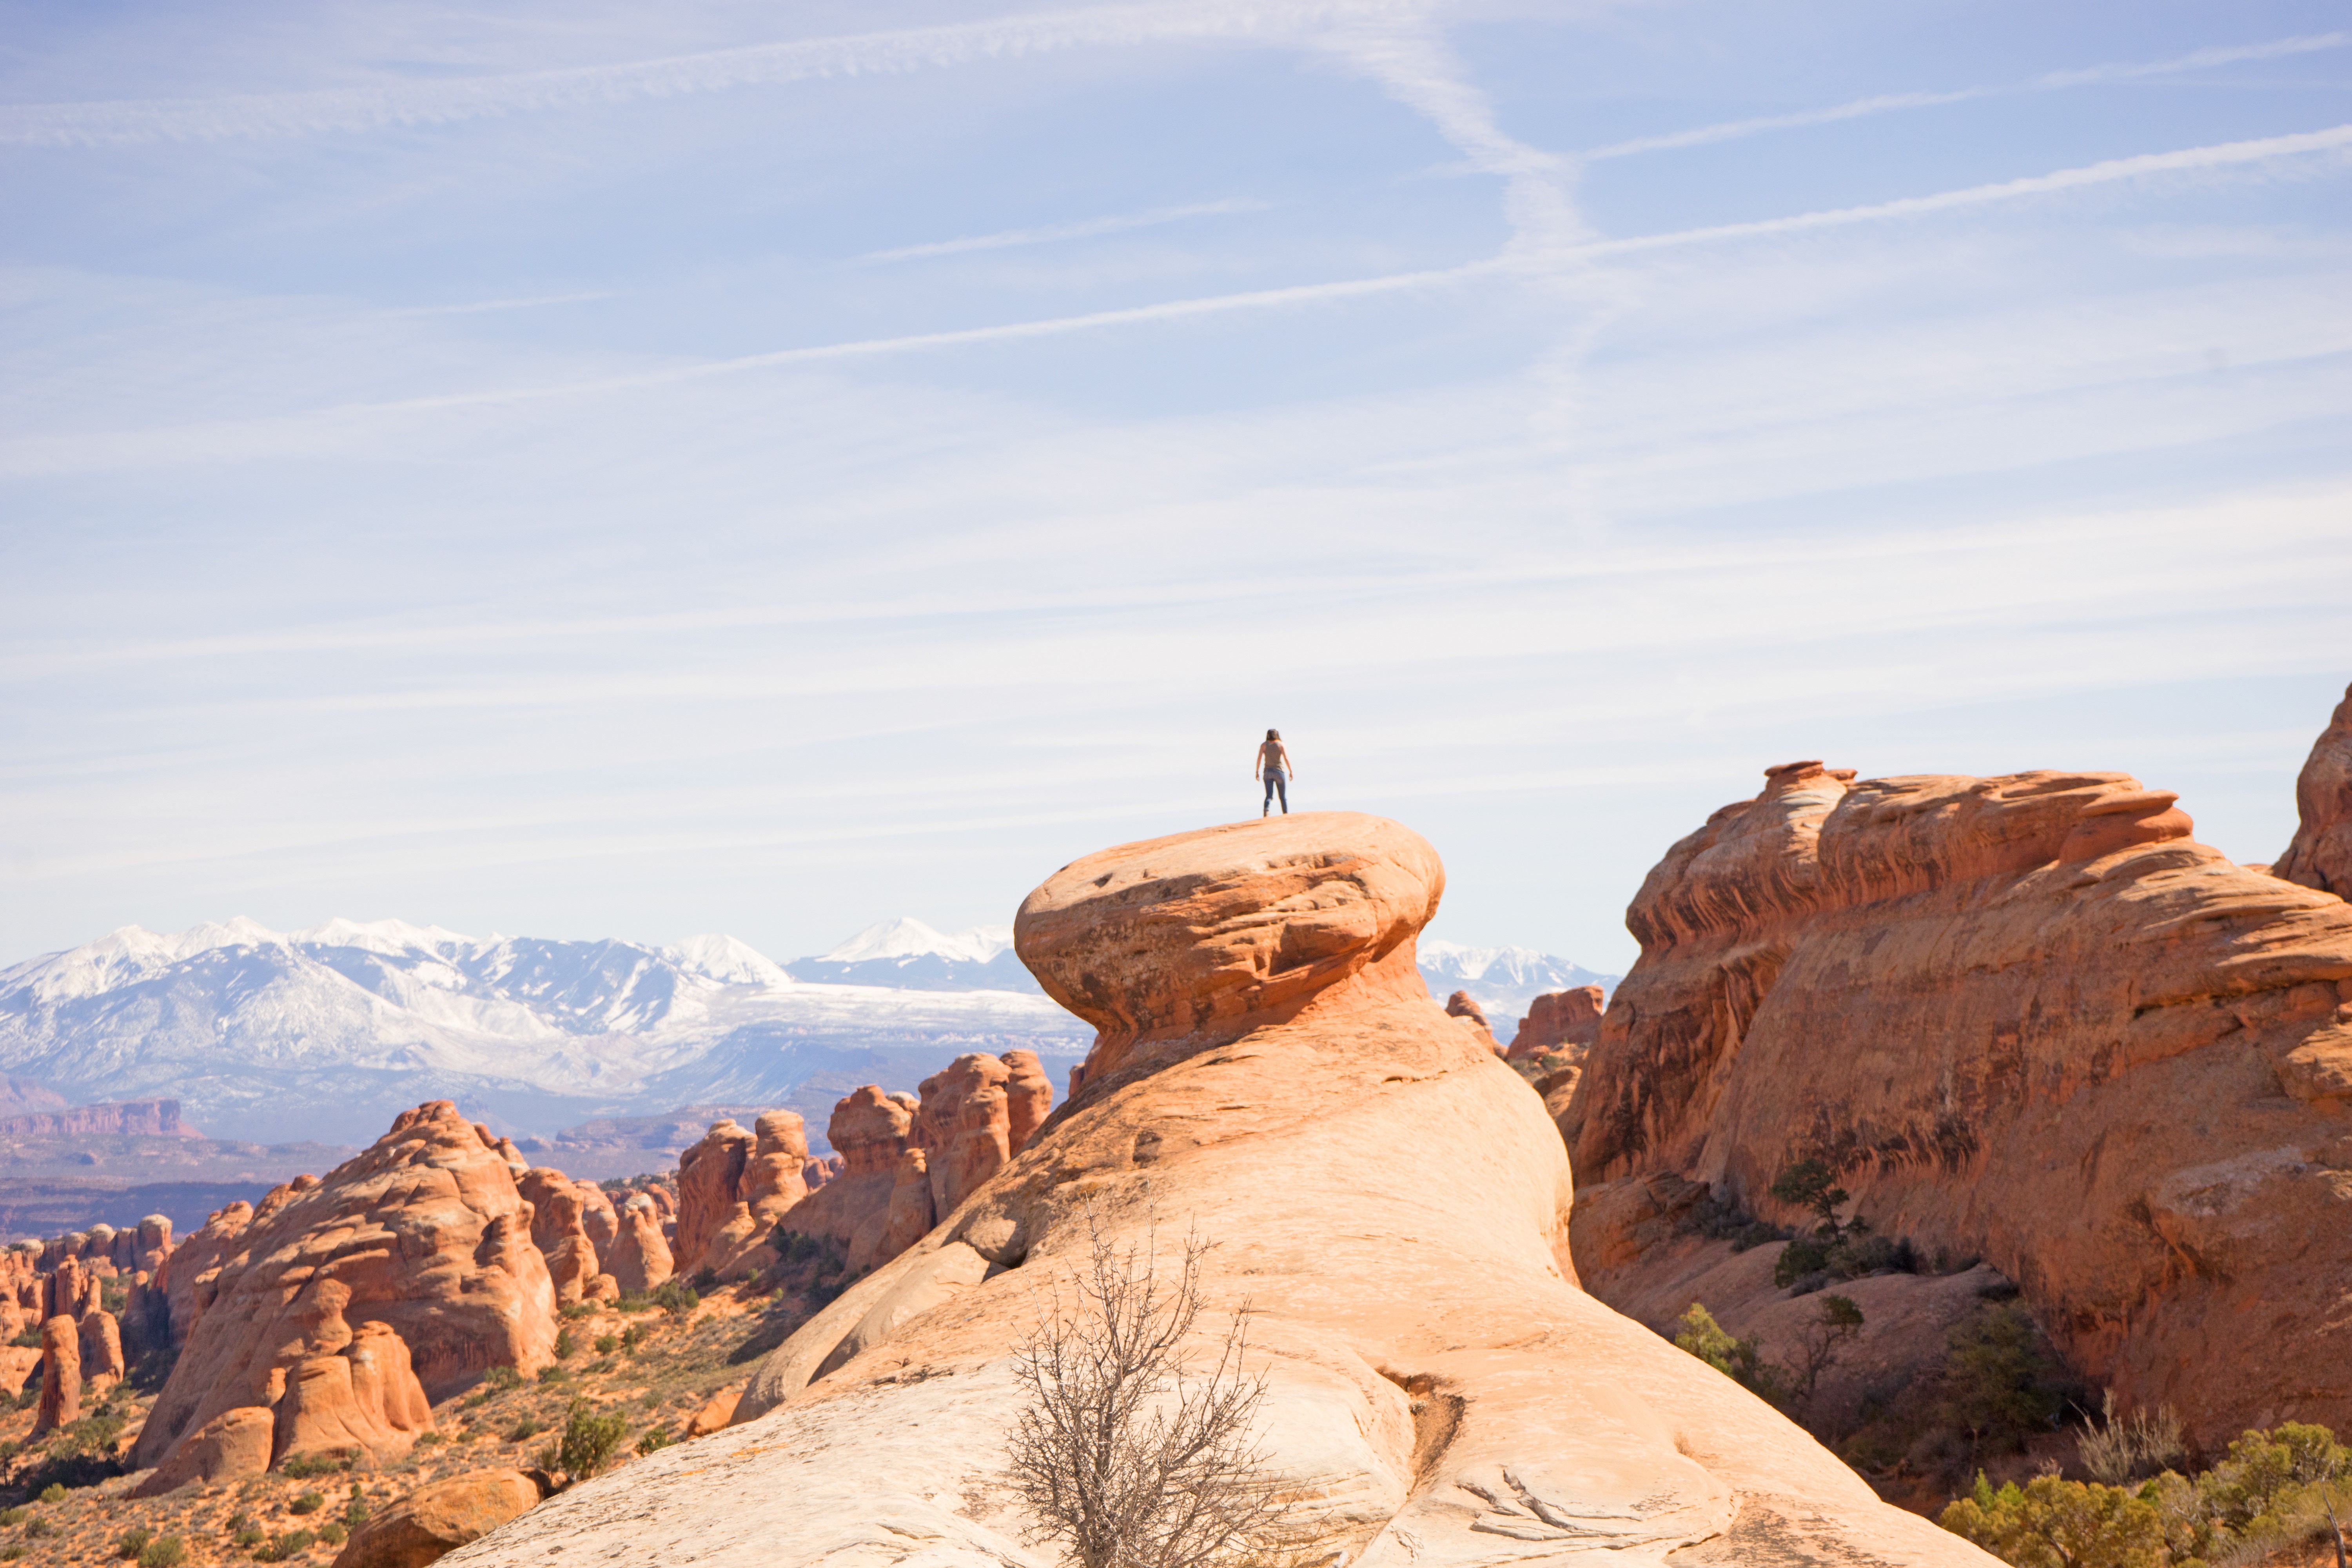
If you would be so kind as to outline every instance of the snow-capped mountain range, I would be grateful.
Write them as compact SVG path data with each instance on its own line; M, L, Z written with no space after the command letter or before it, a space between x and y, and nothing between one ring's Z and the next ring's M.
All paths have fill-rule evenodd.
M1013 931L1010 925L986 926L944 934L918 920L903 917L872 925L823 955L793 961L783 967L793 978L806 981L931 990L1003 989L1036 993L1036 983L1013 951Z
M1091 1045L1092 1030L1045 997L1012 951L1009 926L944 933L905 917L871 926L825 953L780 965L731 936L698 936L667 946L460 934L434 926L341 920L283 934L242 918L169 935L133 927L0 971L0 1071L36 1080L79 1103L173 1096L205 1133L263 1142L373 1140L399 1108L444 1096L518 1132L547 1132L598 1116L652 1114L688 1104L799 1104L818 1133L830 1097L866 1080L906 1088L965 1050L1036 1049L1056 1078ZM1609 978L1525 948L1475 949L1432 940L1422 944L1422 966L1435 995L1469 988L1505 1039L1534 994Z
M134 927L0 972L0 1070L37 1080L79 1102L176 1096L190 1121L216 1137L371 1141L401 1107L444 1096L520 1131L552 1131L595 1116L652 1112L693 1103L786 1103L814 1076L907 1086L963 1051L1031 1047L1053 1064L1076 1059L1091 1042L1091 1030L1034 990L946 990L805 982L731 937L696 937L670 946L463 935L435 927L343 921L283 934L242 918L167 936Z
M1523 947L1473 947L1438 939L1423 938L1418 945L1418 965L1433 995L1442 1000L1456 990L1465 990L1481 1004L1497 1037L1507 1042L1535 995L1596 984L1611 994L1619 976L1587 970L1564 959Z

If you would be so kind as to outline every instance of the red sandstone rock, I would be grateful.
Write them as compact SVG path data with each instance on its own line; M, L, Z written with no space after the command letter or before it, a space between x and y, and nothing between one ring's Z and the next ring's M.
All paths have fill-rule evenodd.
M583 1225L601 1261L617 1240L619 1233L619 1221L616 1208L610 1197L597 1183L583 1179L574 1181L574 1188L583 1206Z
M955 1058L948 1068L922 1080L918 1113L910 1125L910 1142L925 1149L935 1216L945 1217L1010 1158L1010 1103L1005 1089L1011 1073L995 1056L971 1052Z
M426 1484L356 1530L333 1561L333 1568L423 1568L460 1546L478 1540L539 1504L542 1496L536 1481L524 1472L509 1468L472 1471Z
M2250 871L2194 841L2173 796L2115 773L1865 780L1803 763L1770 770L1763 795L1720 810L1652 870L1627 917L1643 952L1614 996L1565 1121L1580 1183L1575 1244L1580 1260L1612 1248L1602 1183L1675 1174L1784 1224L1803 1219L1768 1195L1777 1173L1800 1156L1828 1160L1873 1227L1927 1250L1979 1256L2021 1286L2025 1301L2080 1371L2135 1408L2171 1403L2206 1445L2289 1417L2352 1427L2352 1189L2343 1182L2352 1093L2352 904ZM1597 1289L1632 1289L1596 1266Z
M877 1253L894 1258L925 1236L937 1221L926 1150L912 1147L902 1152L889 1200L885 1237Z
M12 1345L0 1345L0 1397L11 1399L17 1397L41 1366L42 1353L37 1348Z
M1472 1029L1481 1044L1499 1055L1504 1054L1502 1046L1495 1039L1480 1005L1465 991L1457 990L1449 996L1444 1010L1447 1016L1457 1019Z
M277 1421L272 1410L258 1406L238 1406L222 1412L174 1445L168 1457L136 1489L134 1496L158 1496L193 1482L215 1482L264 1474L270 1467Z
M744 1391L742 1384L719 1389L712 1394L688 1421L681 1435L686 1439L699 1437L723 1429L731 1423Z
M845 1248L852 1272L871 1267L887 1246L892 1193L916 1107L876 1086L866 1084L838 1101L828 1123L828 1140L845 1162L840 1173L786 1213L781 1223L787 1231L835 1240Z
M671 1278L674 1272L672 1255L663 1233L659 1212L654 1198L646 1193L633 1193L625 1200L619 1211L620 1235L606 1260L607 1271L623 1293L638 1293L652 1289Z
M1034 1051L1013 1048L1001 1057L1009 1075L1005 1087L1008 1101L1010 1153L1017 1155L1025 1147L1050 1114L1053 1100L1052 1082Z
M1604 992L1600 985L1594 984L1536 996L1530 1003L1528 1014L1519 1022L1507 1053L1513 1060L1536 1058L1556 1050L1578 1059L1598 1040L1604 1007Z
M79 1352L86 1392L95 1398L121 1381L127 1372L119 1322L113 1315L102 1310L96 1310L84 1316L78 1324Z
M711 1241L742 1207L739 1189L757 1139L730 1118L712 1123L702 1140L681 1152L678 1169L678 1205L673 1251L677 1272L689 1277L707 1265Z
M71 1317L58 1316L47 1320L41 1326L41 1353L43 1385L32 1434L36 1438L79 1418L82 1384L79 1326Z
M559 1171L542 1167L527 1170L518 1184L518 1191L531 1206L531 1239L545 1260L559 1306L574 1305L589 1295L601 1270L597 1250L585 1226L585 1212L578 1184Z
M2347 687L2346 696L2311 751L2296 784L2299 826L2286 851L2271 868L2273 876L2352 900L2352 687Z
M405 1454L418 1434L433 1427L429 1404L413 1371L405 1345L386 1323L372 1321L361 1323L355 1332L336 1324L344 1336L341 1352L310 1356L290 1368L277 1408L273 1463L300 1454L357 1453L377 1464ZM335 1341L337 1333L312 1331L313 1345Z
M1430 847L1394 823L1320 812L1120 847L1076 862L1030 896L1017 928L1020 955L1052 992L1076 998L1099 1032L1094 1066L1034 1142L916 1245L858 1281L763 1361L729 1429L558 1497L473 1551L472 1563L694 1560L709 1568L822 1561L850 1552L957 1563L1013 1561L1022 1517L1002 1500L1008 1402L1017 1398L1016 1350L1046 1302L1086 1276L1095 1238L1173 1270L1188 1228L1221 1245L1199 1261L1202 1315L1189 1350L1210 1356L1241 1303L1251 1303L1249 1370L1266 1378L1252 1436L1278 1485L1315 1499L1315 1554L1379 1564L1880 1563L1915 1568L1990 1563L1969 1543L1883 1504L1832 1456L1733 1382L1577 1290L1566 1258L1569 1168L1558 1135L1520 1079L1432 1002L1413 963L1412 936L1436 907L1444 875ZM1448 1178L1433 1184L1403 1150L1447 1149Z
M158 1465L180 1438L230 1407L278 1405L290 1385L310 1381L300 1407L341 1410L339 1372L314 1365L324 1356L346 1360L356 1422L374 1424L362 1446L379 1457L404 1449L415 1431L400 1424L416 1402L389 1351L364 1330L382 1323L403 1342L417 1386L446 1394L496 1365L511 1365L528 1376L548 1363L555 1332L554 1285L530 1234L530 1215L503 1150L442 1100L404 1113L374 1145L320 1180L303 1177L272 1191L241 1230L220 1238L233 1251L190 1286L198 1318L141 1436L135 1458L140 1466ZM300 1428L280 1410L278 1441Z

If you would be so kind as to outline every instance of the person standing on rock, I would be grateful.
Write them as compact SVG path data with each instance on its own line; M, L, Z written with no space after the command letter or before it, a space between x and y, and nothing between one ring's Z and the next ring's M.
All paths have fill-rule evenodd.
M1286 783L1295 772L1276 729L1269 728L1257 751L1253 776L1263 778L1265 795L1261 816L1268 816L1278 795L1284 814L1288 815Z

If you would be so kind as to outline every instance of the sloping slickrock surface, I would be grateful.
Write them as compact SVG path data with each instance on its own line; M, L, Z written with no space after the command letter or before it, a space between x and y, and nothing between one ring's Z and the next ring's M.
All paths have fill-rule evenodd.
M2298 831L2273 869L2275 876L2352 900L2352 686L2308 756L2297 781Z
M2196 842L2173 797L2119 773L2057 773L1864 780L1808 762L1770 770L1761 796L1720 810L1653 869L1627 916L1643 955L1616 991L1564 1122L1580 1177L1578 1258L1611 1256L1603 1183L1670 1173L1783 1225L1805 1221L1766 1190L1790 1160L1825 1158L1873 1227L1928 1250L1978 1256L2010 1278L2079 1371L2135 1405L2170 1402L2207 1444L2285 1418L2352 1426L2352 906L2244 867ZM1640 1281L1603 1270L1594 1287L1615 1299Z
M554 1284L530 1236L531 1210L518 1191L516 1169L498 1142L442 1100L403 1113L378 1142L321 1180L305 1177L272 1192L241 1227L208 1244L219 1261L184 1282L175 1276L179 1264L201 1262L208 1245L202 1230L171 1258L175 1317L184 1292L194 1328L141 1436L135 1458L141 1468L163 1461L175 1442L232 1408L278 1408L277 1456L294 1446L341 1446L335 1432L379 1459L404 1451L428 1416L421 1394L443 1394L504 1363L529 1376L549 1362L556 1330Z
M572 1489L446 1560L466 1563L594 1563L1041 1565L1007 1489L1003 1451L1017 1405L1011 1357L1052 1289L1088 1258L1088 1221L1169 1262L1189 1227L1220 1242L1203 1270L1207 1334L1253 1301L1253 1362L1270 1380L1262 1437L1272 1460L1324 1511L1324 1544L1370 1568L1419 1564L1990 1563L1969 1543L1888 1507L1809 1436L1729 1381L1580 1291L1567 1266L1569 1169L1558 1133L1521 1079L1430 1000L1414 965L1413 937L1436 909L1444 874L1430 846L1397 824L1350 814L1302 814L1111 849L1065 868L1026 900L1015 932L1024 962L1100 1031L1079 1092L948 1222L835 1301L764 1360L730 1428ZM1444 1183L1397 1152L1434 1144L1456 1151Z

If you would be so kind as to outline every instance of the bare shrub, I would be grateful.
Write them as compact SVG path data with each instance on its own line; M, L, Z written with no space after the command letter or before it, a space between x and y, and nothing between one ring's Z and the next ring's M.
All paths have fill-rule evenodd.
M2104 1392L2101 1419L2084 1424L2077 1436L2078 1456L2084 1469L2098 1481L2112 1486L2124 1486L2180 1464L2187 1451L2180 1421L2168 1405L2152 1411L2144 1408L2118 1419L2113 1391Z
M1189 1236L1174 1279L1162 1275L1149 1246L1116 1247L1087 1211L1091 1258L1071 1300L1057 1289L1035 1331L1018 1352L1018 1374L1030 1397L1019 1416L1010 1456L1017 1488L1041 1523L1034 1539L1057 1541L1078 1568L1204 1568L1288 1556L1306 1529L1291 1519L1254 1435L1254 1420L1267 1391L1265 1380L1243 1370L1248 1308L1237 1311L1205 1376L1188 1362L1183 1344L1201 1311L1199 1275L1209 1243Z

